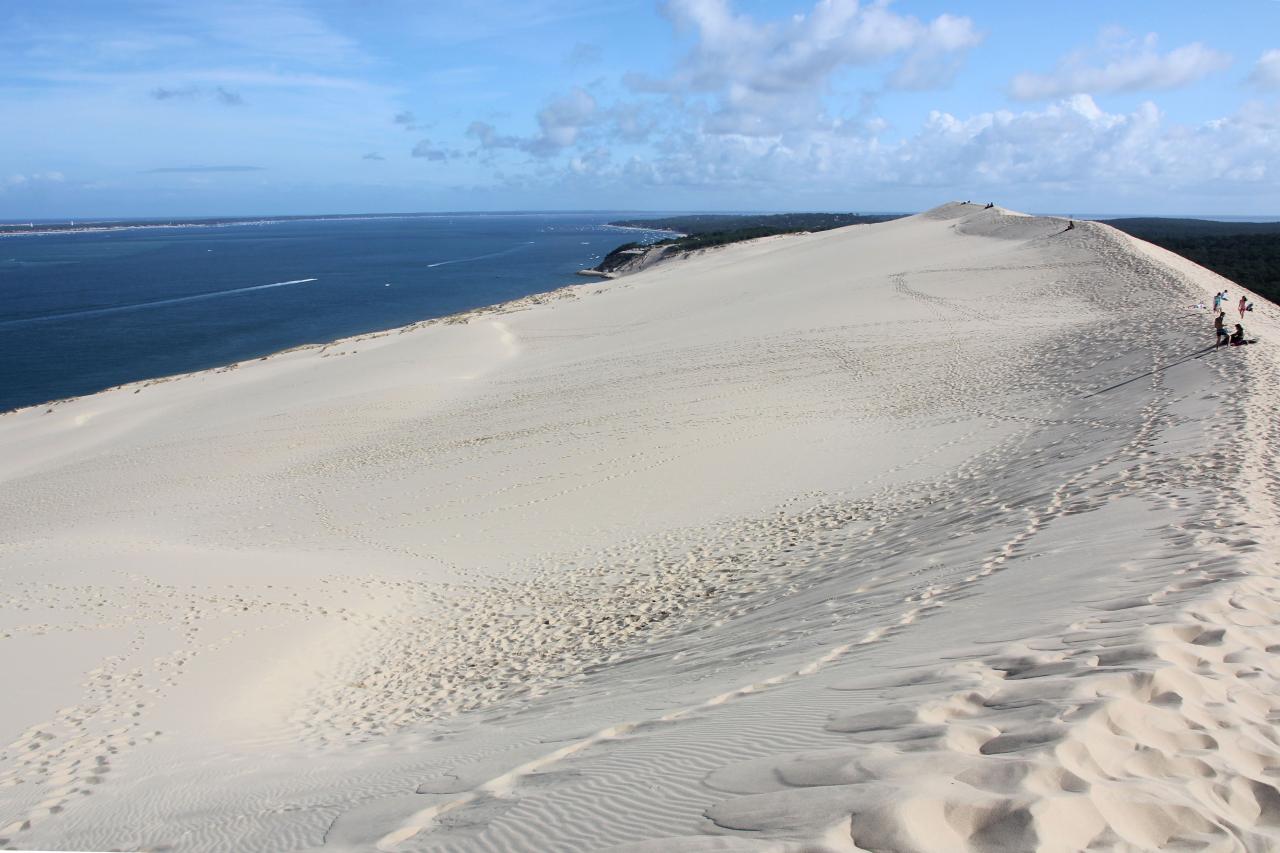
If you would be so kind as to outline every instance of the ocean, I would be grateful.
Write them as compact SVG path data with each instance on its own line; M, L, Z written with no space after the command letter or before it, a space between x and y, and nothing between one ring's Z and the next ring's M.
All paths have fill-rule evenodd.
M574 274L624 242L668 235L613 228L605 223L637 214L608 213L442 214L243 223L230 225L145 228L0 237L0 411L98 391L123 383L214 367L294 347L412 323L586 281Z

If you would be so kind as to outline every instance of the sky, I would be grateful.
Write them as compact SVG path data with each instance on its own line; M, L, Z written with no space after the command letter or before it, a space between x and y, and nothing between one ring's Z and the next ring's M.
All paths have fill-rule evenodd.
M481 210L813 210L901 213L967 198L1037 213L1280 216L1280 0L1140 0L1043 3L841 0L189 0L5 0L0 8L0 218L203 216Z

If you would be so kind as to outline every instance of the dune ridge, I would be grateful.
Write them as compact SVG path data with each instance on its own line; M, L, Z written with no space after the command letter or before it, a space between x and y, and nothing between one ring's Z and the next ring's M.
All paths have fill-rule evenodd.
M503 309L207 373L0 416L0 445L14 452L1 472L3 678L27 692L0 716L0 843L8 847L389 850L888 850L1271 849L1280 845L1276 715L1276 359L1266 345L1198 354L1212 340L1207 313L1189 307L1229 283L1109 227L952 203L909 219L743 245ZM1277 308L1256 297L1250 330L1275 341Z

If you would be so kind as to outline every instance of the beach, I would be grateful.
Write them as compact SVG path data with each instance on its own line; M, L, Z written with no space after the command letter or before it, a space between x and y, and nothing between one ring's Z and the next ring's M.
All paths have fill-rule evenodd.
M1261 345L1214 350L1210 314L1192 307L1234 283L1104 225L956 203L892 222L757 240L463 314L2 414L0 421L0 816L0 848L15 849L506 851L902 851L1143 849L1280 850L1278 604L1277 307L1259 297L1244 324Z

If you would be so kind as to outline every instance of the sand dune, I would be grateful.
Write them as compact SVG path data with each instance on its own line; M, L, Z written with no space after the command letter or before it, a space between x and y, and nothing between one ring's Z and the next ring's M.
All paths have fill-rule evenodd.
M16 849L329 850L907 851L1141 849L1280 850L1280 716L1277 362L1280 310L1259 298L1247 324L1263 345L1213 352L1209 315L1189 306L1231 283L1107 227L953 203L908 219L732 246L604 284L592 282L492 309L0 416L0 846Z

